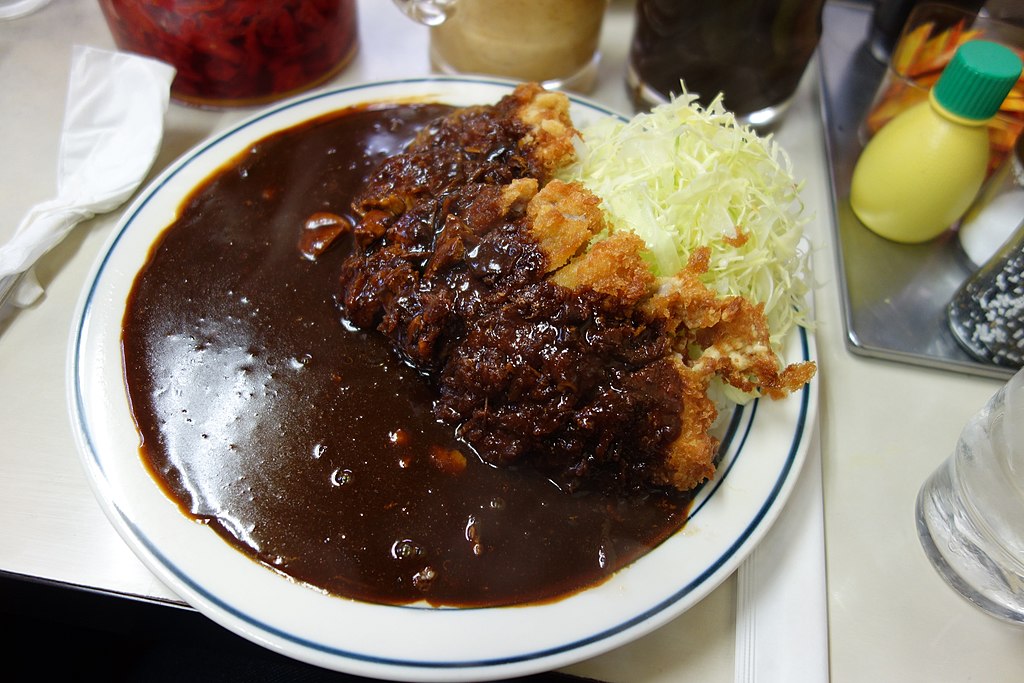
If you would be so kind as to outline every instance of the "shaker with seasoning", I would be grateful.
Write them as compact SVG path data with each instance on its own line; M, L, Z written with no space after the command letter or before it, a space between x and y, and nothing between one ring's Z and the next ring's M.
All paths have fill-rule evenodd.
M1019 135L1015 143L1012 154L1006 158L984 185L978 197L966 214L958 231L959 240L965 254L973 266L979 266L989 260L1013 232L1024 216L1024 135Z
M1020 58L1009 48L991 41L975 40L961 45L925 101L903 112L883 127L869 142L859 158L852 177L850 199L852 209L865 226L885 238L902 243L919 243L935 238L958 220L968 208L984 181L989 159L989 138L985 124L995 114L1020 75L1022 67Z
M1011 237L989 261L963 284L954 296L947 309L949 325L956 339L965 350L980 361L1011 368L1024 367L1024 214L1018 219L1018 227Z

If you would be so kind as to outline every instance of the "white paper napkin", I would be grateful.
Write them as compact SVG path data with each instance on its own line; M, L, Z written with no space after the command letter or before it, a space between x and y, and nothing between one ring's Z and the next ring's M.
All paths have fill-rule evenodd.
M829 680L827 602L825 573L820 438L815 428L804 466L789 500L773 526L738 571L735 683L824 683Z
M57 174L57 196L30 209L7 244L0 245L0 283L13 281L31 268L37 259L62 240L77 223L120 206L137 188L150 169L162 142L164 116L168 105L170 84L175 72L169 65L144 57L75 45L73 51ZM24 277L13 299L21 307L32 303L43 292L33 276Z

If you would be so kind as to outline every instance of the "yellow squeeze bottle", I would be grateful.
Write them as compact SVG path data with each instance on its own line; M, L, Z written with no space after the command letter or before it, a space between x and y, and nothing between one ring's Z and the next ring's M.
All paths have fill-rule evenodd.
M994 116L1021 73L1021 60L1013 51L997 43L975 40L961 45L925 101L906 110L886 124L868 143L857 162L851 184L850 201L854 212L865 226L885 238L902 243L923 243L941 234L963 215L980 189L985 177L990 153L987 121Z

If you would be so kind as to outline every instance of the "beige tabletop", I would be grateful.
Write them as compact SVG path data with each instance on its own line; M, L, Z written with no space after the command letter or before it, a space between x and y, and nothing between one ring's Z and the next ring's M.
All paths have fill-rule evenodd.
M816 68L811 66L777 138L793 159L796 174L806 180L804 199L814 219L808 228L814 246L816 337L819 366L819 426L824 505L830 678L834 681L1024 681L1024 634L979 613L949 590L924 558L914 528L913 505L920 482L948 455L963 424L998 386L998 381L854 356L845 347L831 223L832 212ZM37 265L47 295L0 327L0 571L159 602L180 602L134 556L102 514L79 463L66 404L65 360L74 308L89 269L119 217L117 212L85 222ZM72 44L114 47L95 1L55 0L37 13L0 24L0 240L6 241L30 206L54 195L57 155ZM570 672L606 681L734 681L737 584L733 577L678 619L633 643L570 668ZM428 74L426 30L403 18L389 0L360 0L361 50L354 61L331 85ZM623 79L633 11L630 1L613 0L602 40L603 57L595 99L616 110L630 112ZM165 138L153 175L198 142L247 115L248 111L209 112L172 105L167 115Z

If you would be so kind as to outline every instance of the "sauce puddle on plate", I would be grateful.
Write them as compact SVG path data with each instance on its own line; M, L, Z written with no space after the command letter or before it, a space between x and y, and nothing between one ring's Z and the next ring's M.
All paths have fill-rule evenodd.
M424 378L401 361L382 337L344 327L336 301L339 267L351 244L341 239L314 261L303 257L298 246L305 221L317 211L348 215L351 197L381 160L399 151L427 122L451 110L439 104L342 110L265 138L215 173L184 201L177 220L162 234L135 283L124 317L122 338L126 381L144 460L160 485L188 516L206 524L247 556L285 575L337 595L378 603L489 606L554 600L601 582L682 527L693 494L651 492L624 497L564 492L531 470L487 466L432 414L434 391Z

